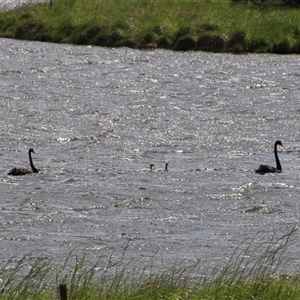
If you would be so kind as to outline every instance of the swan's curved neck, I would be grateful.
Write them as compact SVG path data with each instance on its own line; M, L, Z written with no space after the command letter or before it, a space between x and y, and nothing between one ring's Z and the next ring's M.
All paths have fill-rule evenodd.
M31 155L31 151L29 151L29 155L30 165L32 169L32 170L34 173L38 173L38 168L37 170L33 164L32 158Z
M274 145L274 149L276 164L276 169L278 170L282 170L281 164L278 156L277 149L277 144Z

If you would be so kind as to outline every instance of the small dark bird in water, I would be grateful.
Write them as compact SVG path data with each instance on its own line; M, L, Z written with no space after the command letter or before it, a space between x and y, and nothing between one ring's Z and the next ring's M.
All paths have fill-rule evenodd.
M277 151L277 145L284 147L281 141L276 141L274 145L274 151L276 163L276 168L271 166L265 165L260 165L259 167L255 172L263 175L267 173L281 173L282 171L281 163L280 162Z
M156 169L157 173L158 172L168 171L168 163L166 163L165 166L165 168Z
M154 164L150 164L150 168L144 168L139 171L153 171Z
M32 160L31 153L35 153L33 149L31 147L28 152L29 153L29 157L30 165L32 170L31 170L24 168L14 168L7 174L10 175L15 176L19 176L34 173L38 173L38 168L37 170L33 164Z

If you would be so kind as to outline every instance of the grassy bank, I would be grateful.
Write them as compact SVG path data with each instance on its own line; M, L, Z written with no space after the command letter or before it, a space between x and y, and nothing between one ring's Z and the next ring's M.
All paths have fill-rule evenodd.
M226 265L203 273L200 262L188 267L174 266L155 273L151 265L133 269L129 264L125 264L122 260L113 264L99 261L90 267L86 258L79 258L72 252L61 266L54 266L49 258L41 257L33 258L29 255L19 260L13 258L0 267L1 285L0 299L59 299L61 295L57 287L62 284L67 287L68 299L81 299L92 300L96 299L129 300L178 299L185 300L201 299L286 300L294 300L299 299L300 289L300 280L299 273L287 275L285 271L288 260L285 256L291 238L295 231L295 227L286 235L277 239L273 236L269 241L259 244L254 239L249 244L243 243L236 249Z
M104 0L54 0L51 9L49 3L42 5L31 5L0 14L0 36L20 39L45 41L59 43L66 43L115 47L126 46L136 48L163 48L175 50L197 50L240 53L247 52L296 53L300 53L300 9L295 7L286 7L279 3L268 6L260 6L252 4L233 4L231 0L160 1L150 0L141 1L137 0L126 1L116 0L112 1Z

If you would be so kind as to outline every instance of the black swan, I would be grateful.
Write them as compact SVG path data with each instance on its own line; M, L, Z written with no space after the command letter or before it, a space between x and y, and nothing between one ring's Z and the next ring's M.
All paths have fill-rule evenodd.
M165 168L162 168L155 170L159 172L168 171L168 163L166 163L165 166Z
M280 163L277 151L277 145L284 147L281 141L276 141L274 145L274 151L276 163L276 168L271 166L265 165L260 165L259 167L255 172L264 175L262 174L269 173L280 173L282 172L282 168Z
M31 170L24 168L14 168L7 174L10 175L15 176L19 176L34 173L38 173L38 168L37 170L33 164L32 160L31 153L35 153L33 149L31 147L28 152L29 154L30 165L32 170Z
M150 164L150 168L144 168L139 171L153 171L154 164Z

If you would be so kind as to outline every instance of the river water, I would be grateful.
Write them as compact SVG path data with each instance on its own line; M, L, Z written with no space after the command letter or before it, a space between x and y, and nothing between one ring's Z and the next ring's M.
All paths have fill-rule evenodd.
M1 260L30 253L37 256L41 253L58 261L64 260L71 251L96 259L100 257L118 259L143 265L152 260L171 265L176 262L191 263L201 259L203 266L226 262L240 242L254 240L262 243L274 234L279 237L299 223L300 159L299 119L300 113L299 56L213 54L201 52L142 51L124 48L117 49L42 43L0 39L0 86L1 90L0 107L1 148L0 191ZM257 175L254 171L262 162L275 166L273 147L275 140L281 140L286 148L278 148L283 168L283 174ZM14 167L29 167L27 150L32 147L35 151L33 160L40 173L18 177L8 176L7 172ZM288 254L292 257L298 259L299 235L296 231ZM169 172L140 172L141 168L154 164L155 168L162 167L167 161L169 165Z
M50 5L50 0L0 0L0 11L5 11L17 8L26 5L30 4L29 5L41 3L45 3Z

